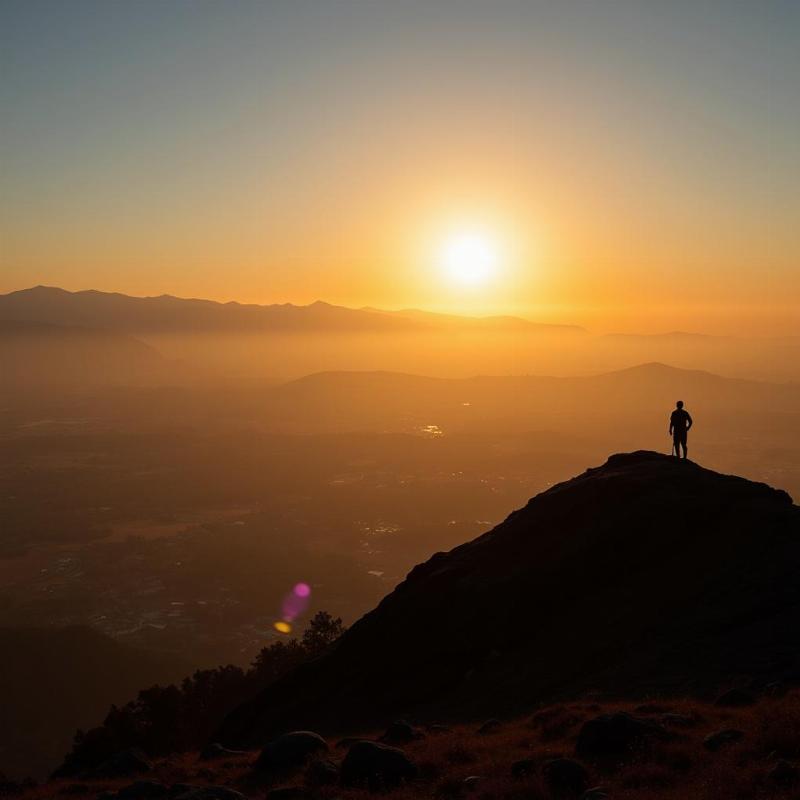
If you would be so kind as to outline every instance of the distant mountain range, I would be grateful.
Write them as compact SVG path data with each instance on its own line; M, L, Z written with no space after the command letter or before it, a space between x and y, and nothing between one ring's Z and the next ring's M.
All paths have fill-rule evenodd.
M59 288L39 286L0 296L0 320L24 321L69 326L80 326L132 333L268 332L303 331L347 332L372 331L404 332L480 328L534 332L550 331L580 333L582 329L576 326L547 325L509 316L472 318L410 310L390 312L370 308L352 309L319 301L306 306L287 304L259 305L233 302L223 303L200 299L186 299L165 295L154 297L134 297L117 293L106 293L93 290L70 292Z
M194 380L274 381L334 368L352 371L381 369L442 375L495 374L585 374L645 362L660 362L785 382L798 379L799 338L728 337L678 332L651 335L619 334L595 336L576 326L541 324L510 316L468 317L414 310L388 311L371 308L352 309L320 302L309 305L252 305L163 296L143 298L91 290L76 292L41 286L0 295L0 367L11 383L72 384L77 387L106 385L179 384Z
M728 680L744 675L761 684L800 677L797 634L800 623L800 585L795 577L800 559L800 510L785 492L655 453L642 451L612 456L605 464L539 494L491 531L447 553L438 553L418 567L372 611L352 626L329 655L295 670L231 714L214 739L228 745L257 745L286 730L360 731L397 715L432 720L518 714L559 697L574 697L595 690L643 696L719 689Z
M354 430L403 431L434 424L445 433L461 431L518 431L552 429L623 437L650 430L682 397L707 425L713 419L715 425L732 424L755 433L771 420L763 413L769 408L775 425L780 414L795 414L800 405L800 386L725 378L705 371L680 369L657 362L592 376L564 377L530 376L481 376L470 378L439 378L388 372L331 372L314 374L272 389L257 400L262 414L276 430L341 432Z

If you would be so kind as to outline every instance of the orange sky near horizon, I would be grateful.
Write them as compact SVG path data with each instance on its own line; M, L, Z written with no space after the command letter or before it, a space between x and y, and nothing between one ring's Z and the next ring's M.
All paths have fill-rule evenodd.
M281 9L270 4L150 3L111 6L90 1L65 3L9 3L0 99L16 106L0 156L6 177L0 190L0 292L38 284L262 303L326 301L352 307L416 308L474 315L510 314L610 331L800 334L799 113L792 76L800 65L793 39L800 15L779 0L760 8L677 2L666 10L620 0L599 6L499 3L493 11L474 3L365 4L355 1ZM436 257L452 230L484 230L499 248L495 273L481 285L461 285L446 277Z

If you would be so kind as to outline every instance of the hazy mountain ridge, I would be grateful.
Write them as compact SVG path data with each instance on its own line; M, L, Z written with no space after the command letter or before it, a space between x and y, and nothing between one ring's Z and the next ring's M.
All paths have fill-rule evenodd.
M287 380L326 370L370 371L378 369L456 377L485 374L589 375L651 360L740 377L800 382L798 337L714 336L701 333L629 334L594 335L574 325L546 324L509 316L472 317L410 309L389 311L372 308L351 309L318 301L304 307L290 304L258 305L171 297L136 297L92 290L75 292L49 287L37 287L0 295L0 319L103 329L141 337L174 364L180 362L187 369L170 375L170 382L191 380L262 381Z
M746 386L793 386L793 384L784 384L750 379L732 378L701 369L688 369L660 362L647 362L620 369L599 372L591 375L557 376L536 374L502 375L484 374L461 378L431 376L385 370L366 371L356 370L333 370L314 373L282 384L286 387L328 383L386 382L415 384L467 386L471 385L544 383L559 384L587 384L598 381L651 380L673 382L688 379L703 382L708 385L725 383Z
M94 290L71 292L55 287L38 286L0 295L0 319L21 320L67 325L83 325L139 333L226 331L246 332L297 331L375 331L398 332L421 330L484 327L496 329L517 329L531 332L570 329L572 326L551 326L513 317L471 318L410 310L394 312L377 309L352 309L319 301L305 306L282 304L261 305L232 302L222 303L204 299L188 299L165 295L153 297L135 297L119 293L107 293Z
M412 430L434 425L444 432L485 429L535 430L543 427L583 432L587 425L618 427L621 437L650 428L681 398L685 398L692 412L715 426L739 426L756 432L777 423L777 417L769 418L764 411L794 415L800 407L800 384L779 384L724 377L700 370L686 370L655 363L590 376L560 377L530 375L441 378L390 372L331 372L317 373L270 389L263 398L269 424L316 430Z

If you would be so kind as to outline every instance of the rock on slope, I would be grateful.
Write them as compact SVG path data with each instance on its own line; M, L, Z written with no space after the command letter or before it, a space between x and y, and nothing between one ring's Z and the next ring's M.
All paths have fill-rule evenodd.
M509 713L548 698L586 690L683 691L718 684L731 676L745 674L766 680L798 674L800 647L800 510L785 492L655 453L643 451L612 456L606 464L541 493L490 532L447 553L439 553L415 569L379 606L356 623L328 656L295 671L231 714L216 737L230 745L257 744L281 730L302 727L337 731L369 724L394 713L466 715Z

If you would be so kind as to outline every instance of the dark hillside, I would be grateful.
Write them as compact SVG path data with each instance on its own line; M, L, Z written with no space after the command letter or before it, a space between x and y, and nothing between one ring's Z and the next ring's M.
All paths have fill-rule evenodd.
M647 451L611 456L606 464L541 493L489 533L416 567L399 587L350 629L330 655L295 671L230 716L218 734L226 744L253 745L282 730L306 727L335 731L374 723L396 713L467 717L518 711L550 698L596 689L635 693L710 690L733 676L747 675L761 681L798 677L800 646L800 511L785 492Z

